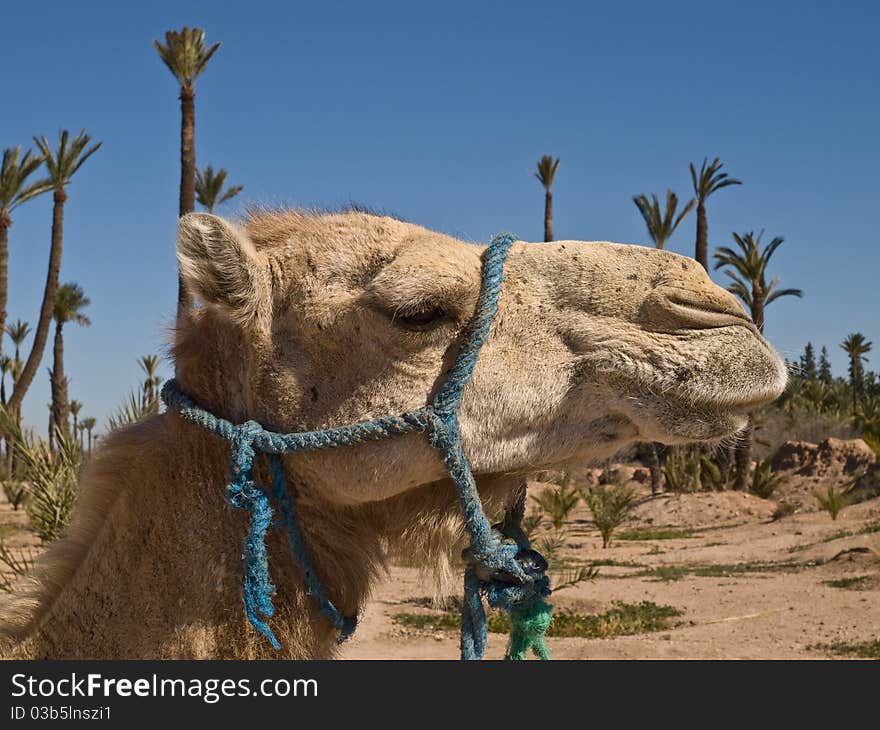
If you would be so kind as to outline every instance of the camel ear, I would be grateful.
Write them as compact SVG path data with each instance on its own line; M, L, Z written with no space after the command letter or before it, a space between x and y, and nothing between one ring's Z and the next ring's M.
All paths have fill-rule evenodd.
M178 259L182 276L188 290L207 304L220 307L242 325L267 321L270 313L270 288L267 262L240 228L214 215L202 213L190 213L180 218L178 236Z

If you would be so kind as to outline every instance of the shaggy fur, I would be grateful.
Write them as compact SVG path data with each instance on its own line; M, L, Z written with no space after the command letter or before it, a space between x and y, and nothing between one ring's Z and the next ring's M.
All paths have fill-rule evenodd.
M515 244L508 259L498 314L459 411L463 439L490 516L499 512L527 472L606 458L635 439L672 443L723 438L743 427L748 409L777 397L785 385L785 368L730 294L713 284L696 262L667 252L608 243ZM479 295L480 248L399 220L356 212L324 216L264 210L237 225L200 213L182 219L178 247L182 272L190 290L201 302L176 334L175 355L181 388L207 409L236 423L250 418L279 433L324 428L421 407L443 381ZM228 445L169 412L109 436L83 476L74 520L65 537L47 550L31 587L0 603L8 657L308 658L333 656L336 637L308 595L282 534L273 531L268 542L277 613L270 623L284 649L277 653L248 625L242 606L240 553L247 517L224 502ZM348 448L291 455L285 460L309 550L330 598L346 615L361 609L388 555L399 554L448 574L448 557L461 548L462 536L455 495L437 455L421 434Z

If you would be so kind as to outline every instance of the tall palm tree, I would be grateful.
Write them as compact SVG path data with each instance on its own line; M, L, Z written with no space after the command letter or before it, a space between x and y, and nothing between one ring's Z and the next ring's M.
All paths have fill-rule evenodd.
M863 363L867 361L866 355L872 348L872 342L866 340L863 334L856 332L847 336L840 347L846 352L849 359L849 371L852 396L852 414L854 418L858 416L858 407L861 396L862 386L864 378L864 368Z
M93 417L88 417L83 419L81 425L86 431L88 435L88 454L91 455L92 449L93 439L92 432L96 424L96 419Z
M85 427L83 423L79 423L74 430L74 436L76 437L81 451L85 451Z
M54 317L56 325L53 355L54 359L51 379L52 391L53 415L55 424L66 436L70 435L69 424L71 408L68 401L68 380L64 371L64 355L63 328L66 323L73 322L82 326L90 326L90 319L81 311L91 303L77 283L66 283L58 287Z
M89 146L91 139L84 130L71 140L68 130L60 132L57 150L53 150L45 136L34 140L45 159L54 196L51 246L46 280L39 318L30 354L18 380L10 400L10 409L17 411L36 373L44 352L56 301L63 246L63 226L64 206L67 199L66 189L72 177L90 156L100 148L102 142L97 142Z
M144 355L137 360L146 377L143 386L143 397L142 407L145 408L155 400L158 387L162 382L157 373L158 367L161 361L160 357L156 355Z
M544 187L545 193L544 234L544 241L547 242L553 241L553 226L552 187L560 162L559 158L554 158L549 155L545 155L537 162L537 170L534 175Z
M734 240L739 250L721 246L714 255L716 269L726 266L725 272L731 280L728 290L739 297L750 311L752 319L759 331L763 333L766 307L774 301L785 296L802 297L802 290L793 288L783 289L778 288L779 280L776 276L768 284L766 277L768 263L774 252L785 240L781 237L776 237L765 247L761 247L763 231L756 236L751 232L741 235L733 232ZM736 462L735 489L745 490L749 482L753 437L753 420L750 415L747 427L742 433L736 451Z
M179 31L170 30L165 33L165 45L154 39L153 44L162 60L180 85L181 124L180 151L181 173L179 195L179 216L195 210L195 185L196 169L195 146L195 81L201 74L221 43L214 44L206 49L204 29L184 27ZM189 304L187 291L179 273L178 290L178 320Z
M777 276L767 283L766 279L766 270L770 259L776 250L785 240L781 237L775 237L765 248L761 248L762 231L756 236L751 232L744 234L732 233L739 251L723 246L713 255L716 261L715 270L727 266L725 272L732 281L728 289L742 300L749 310L755 325L763 333L765 308L774 301L785 296L802 297L802 289L778 289L779 280Z
M693 163L689 165L692 182L697 204L697 213L695 258L708 272L708 230L705 205L706 200L716 191L728 186L743 184L740 180L729 177L727 173L720 172L723 165L717 156L709 165L705 157L698 174Z
M680 213L676 216L678 201L677 195L671 190L667 190L665 211L661 211L659 201L655 193L650 202L645 195L634 196L633 201L644 219L649 235L658 249L664 249L666 243L686 216L693 208L696 201L692 199L685 204Z
M20 146L4 149L0 173L0 351L2 351L2 334L5 330L7 313L8 289L8 230L12 223L11 212L20 205L51 189L50 181L43 179L28 183L28 178L43 164L43 158L34 154L29 150L22 156Z
M73 421L73 433L76 437L79 425L78 416L82 409L83 405L80 401L74 399L69 402L69 411Z
M242 185L229 186L224 193L223 189L227 176L227 171L222 168L215 173L211 165L207 165L204 169L196 171L195 190L197 201L211 213L215 212L215 207L224 203L236 196L244 189Z

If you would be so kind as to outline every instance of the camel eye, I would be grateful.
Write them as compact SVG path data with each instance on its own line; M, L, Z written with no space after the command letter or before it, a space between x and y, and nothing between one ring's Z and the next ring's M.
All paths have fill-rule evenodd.
M441 322L447 317L447 313L445 309L439 306L435 306L409 313L397 314L394 319L408 329L417 330L421 330L429 328Z

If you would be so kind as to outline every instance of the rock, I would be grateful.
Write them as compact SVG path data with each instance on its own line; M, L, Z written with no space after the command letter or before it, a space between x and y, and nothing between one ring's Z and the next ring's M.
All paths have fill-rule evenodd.
M646 467L637 467L633 469L632 480L633 481L639 484L646 484L650 483L650 469Z

